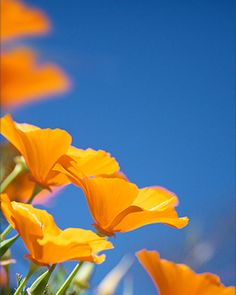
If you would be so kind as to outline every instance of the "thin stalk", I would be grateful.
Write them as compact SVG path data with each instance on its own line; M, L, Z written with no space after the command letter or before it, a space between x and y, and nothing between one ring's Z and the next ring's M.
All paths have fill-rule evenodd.
M34 199L42 189L37 183L36 183L33 191L31 196L27 202L27 204L31 204Z
M0 185L0 193L3 193L10 183L19 175L23 172L27 170L26 166L21 162L18 163L17 162L13 170L4 180ZM4 238L5 240L5 238L10 231L11 231L12 227L10 224L3 232L0 237L2 241Z
M71 282L79 270L83 263L84 262L81 262L77 264L70 274L66 280L60 288L55 295L61 295L65 294L65 292L68 288Z
M20 284L13 295L20 295L22 290L24 287L27 281L31 276L33 273L29 271L25 278L21 280Z
M19 175L25 170L25 168L22 163L17 163L14 168L12 172L6 177L0 185L0 193L3 193L10 183Z
M5 239L5 238L10 231L11 231L12 227L13 226L9 225L8 226L3 232L1 235L1 239L0 237L1 241L4 239Z

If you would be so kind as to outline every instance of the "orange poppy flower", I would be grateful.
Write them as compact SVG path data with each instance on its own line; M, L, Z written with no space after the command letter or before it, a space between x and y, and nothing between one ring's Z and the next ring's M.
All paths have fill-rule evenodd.
M141 251L136 253L137 258L144 268L148 273L152 279L160 295L190 295L233 295L235 294L236 288L232 287L226 287L222 284L217 276L210 273L197 274L191 270L188 266L181 264L176 264L170 261L162 259L161 260L158 252L154 251L141 250Z
M1 55L1 105L4 107L9 107L30 101L47 96L66 91L69 87L70 84L68 79L64 73L55 65L51 64L42 64L44 65L37 64L37 58L34 52L28 49L17 49L10 52L6 52Z
M41 129L32 125L15 123L9 115L5 115L0 121L1 127L1 133L18 151L24 158L27 166L31 174L31 180L47 188L51 186L64 185L70 183L67 177L62 173L56 169L56 166L64 165L65 163L74 167L74 169L83 171L84 174L88 176L96 176L100 174L112 174L119 170L119 165L109 154L103 151L85 150L81 150L70 146L71 141L71 137L67 132L60 129Z
M11 201L24 202L22 203L28 202L32 195L35 189L35 182L31 180L31 175L28 171L24 171L19 175L8 185L4 191L8 196ZM16 164L15 159L20 156L18 151L10 144L0 144L0 153L2 156L0 163L0 168L1 172L0 177L0 182L4 181L7 176L11 173L14 168ZM61 185L60 187L51 187L50 190L42 190L33 200L32 204L44 204L48 202L53 197L62 189Z
M73 173L71 172L69 176L72 182L73 182L82 188L86 197L90 211L95 221L94 226L102 233L106 235L112 235L116 232L127 232L147 224L158 223L163 223L178 228L184 227L188 222L188 218L185 217L179 218L174 207L177 205L178 199L174 194L161 187L152 187L140 189L134 184L120 178L105 178L103 177L89 178L85 176L82 179L80 174Z
M13 228L18 232L25 244L25 245L29 252L28 258L39 264L46 265L58 263L70 260L91 261L91 262L100 263L104 261L105 257L104 255L99 256L95 253L112 248L112 244L104 238L100 237L91 231L77 228L70 228L63 230L57 227L52 216L44 210L35 209L31 205L14 202L11 202L6 194L1 194L1 208L4 215Z
M66 153L69 148L71 141L71 137L66 131L58 129L41 129L37 127L31 125L23 124L18 124L14 122L8 114L2 118L0 122L1 126L1 133L9 142L15 146L15 147L24 158L27 166L31 173L33 180L38 183L43 187L47 187L54 184L52 175L51 171L53 167L62 155Z
M30 35L36 35L44 33L48 31L50 26L48 21L45 15L41 11L37 9L31 8L26 5L21 1L15 0L1 0L0 4L1 18L1 40L5 40L17 37L20 37Z

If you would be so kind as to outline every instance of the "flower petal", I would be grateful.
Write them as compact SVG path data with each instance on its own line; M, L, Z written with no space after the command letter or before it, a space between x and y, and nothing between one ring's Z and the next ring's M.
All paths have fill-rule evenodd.
M119 169L119 165L115 159L108 153L102 150L95 151L95 150L88 148L90 149L85 150L76 148L76 147L71 146L67 153L68 156L74 160L74 161L83 172L86 176L93 176L108 175L116 173Z
M178 217L178 215L174 208L169 208L163 211L148 211L135 210L138 212L130 212L115 226L113 230L119 232L127 232L143 226L146 225L156 223L163 223L165 224L179 229L185 227L188 223L188 218L186 217Z
M24 132L19 128L19 124L15 124L9 115L5 115L1 120L1 132L4 137L12 144L17 148L24 158L29 169L35 181L43 185L48 185L47 180L48 175L50 171L60 157L67 152L71 142L71 137L68 133L63 130L57 129L36 129L28 132Z
M174 208L178 203L178 199L175 194L161 187L145 187L147 188L140 189L138 194L132 204L127 211L119 221L114 227L114 231L123 232L129 231L148 224L157 223L163 223L177 228L181 228L187 225L189 219L185 217L179 218L177 213Z
M89 261L99 263L103 262L105 256L99 256L95 255L95 253L112 248L112 244L105 239L100 237L91 231L75 228L69 228L62 231L58 236L51 235L47 235L41 240L39 240L39 244L42 246L43 252L41 253L41 257L35 257L40 262L51 264L52 263L59 263L64 261L71 260Z
M145 187L147 188L140 189L137 197L134 202L134 205L138 206L143 209L145 210L156 211L162 210L169 206L175 206L178 204L178 200L177 196L173 193L164 188L160 187Z
M140 250L142 251L137 252L136 255L139 261L150 276L157 289L161 295L167 295L171 294L180 295L210 295L214 294L221 295L234 295L236 288L232 287L226 287L221 283L219 278L214 275L209 273L197 274L192 271L188 266L181 264L176 264L170 261L162 259L161 260L158 252L154 251Z
M84 178L83 183L84 187L82 187L86 196L91 213L96 222L99 229L105 231L109 229L111 224L118 215L128 207L131 205L138 193L138 189L137 186L122 179L117 179L97 177L98 178Z

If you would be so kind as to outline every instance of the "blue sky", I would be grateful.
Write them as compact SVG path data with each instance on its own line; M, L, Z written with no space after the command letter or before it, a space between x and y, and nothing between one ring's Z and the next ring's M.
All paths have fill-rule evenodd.
M234 283L234 255L235 240L233 228L235 217L235 46L235 1L209 1L197 0L185 1L164 0L150 1L111 0L89 1L74 0L68 1L26 1L43 9L51 19L53 26L53 32L47 36L25 40L23 44L31 46L38 51L40 60L57 62L73 80L73 88L69 93L17 109L13 113L14 120L52 128L58 127L67 130L72 136L74 145L84 148L90 147L108 150L119 161L121 168L137 186L161 185L175 192L180 198L179 213L190 217L190 225L185 230L176 230L163 225L151 225L123 235L119 234L114 241L115 249L108 254L106 263L98 267L94 279L94 284L127 253L133 253L142 248L158 250L164 258L183 263L186 250L186 238L191 230L199 234L206 241L212 241L216 248L213 258L196 270L213 272L220 275L225 285ZM87 205L81 192L73 186L67 188L56 198L48 209L55 217L56 222L62 227L80 227L91 228L92 220L88 212ZM130 271L134 281L134 294L155 294L155 290L150 280L137 262ZM117 294L123 294L120 288Z

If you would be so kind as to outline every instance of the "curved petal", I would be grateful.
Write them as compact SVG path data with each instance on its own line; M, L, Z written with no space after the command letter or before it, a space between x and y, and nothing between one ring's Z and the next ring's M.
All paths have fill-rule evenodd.
M157 223L163 223L177 228L181 228L187 225L189 219L185 217L179 218L177 213L174 207L178 202L176 195L169 191L161 187L148 187L146 188L140 189L138 194L132 204L126 212L128 214L123 214L123 218L120 218L119 222L114 226L114 230L120 232L124 232L129 231L148 224Z
M145 210L134 212L129 212L113 229L114 231L119 232L127 232L136 229L145 225L156 223L163 223L170 226L177 228L181 228L185 227L188 223L188 218L186 217L178 217L178 215L174 208L167 208L166 210L158 211L151 211Z
M170 206L175 206L178 204L178 200L177 196L173 193L164 188L160 187L145 187L147 188L140 189L138 195L133 204L137 206L138 206L144 210L156 211L163 210Z
M35 257L38 262L42 262L47 264L58 263L69 260L74 260L89 261L99 263L103 262L105 256L99 256L95 255L95 253L112 248L112 244L105 239L100 237L91 231L75 228L68 228L56 236L50 235L45 236L42 240L39 240L39 244L42 246L43 252L41 253L41 257Z
M39 246L37 240L38 239L43 237L45 233L55 235L59 234L61 230L55 225L54 221L52 216L45 211L33 208L31 205L14 202L10 202L8 196L4 193L1 197L1 208L4 215L8 221L12 226L19 234L22 238L29 252L34 256L41 251Z
M161 260L158 252L154 251L140 250L142 251L137 252L136 255L139 261L144 268L148 273L153 281L157 289L161 295L167 295L171 294L182 295L211 295L215 294L220 295L231 295L235 294L235 287L226 287L221 283L219 278L215 275L209 273L197 274L192 271L188 266L181 264L176 264L170 261L162 259Z
M138 190L137 186L122 179L102 178L99 177L90 179L85 177L83 181L83 189L89 205L90 211L93 217L96 222L99 229L106 231L110 226L114 219L123 211L130 206L137 195L138 194Z
M78 165L79 169L83 171L84 175L89 176L93 176L110 175L115 173L120 170L119 169L119 165L115 159L108 153L102 150L95 151L95 150L88 148L90 149L85 150L76 148L76 147L71 146L67 153L68 156L72 158L77 165Z

